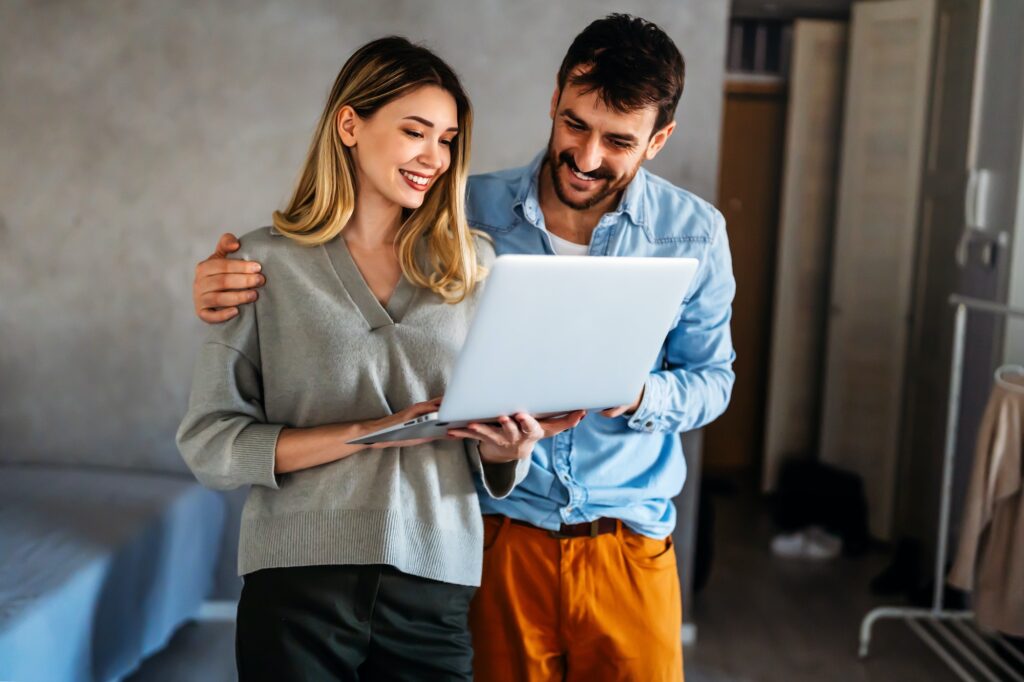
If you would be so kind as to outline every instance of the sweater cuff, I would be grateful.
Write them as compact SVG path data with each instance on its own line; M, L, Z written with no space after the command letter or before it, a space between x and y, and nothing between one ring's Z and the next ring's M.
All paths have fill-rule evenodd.
M500 463L488 463L483 460L479 451L479 442L474 440L467 440L467 447L471 456L479 466L483 486L489 496L495 499L502 499L508 496L515 487L524 480L529 471L530 463L530 458Z
M274 489L278 489L278 482L275 474L276 444L283 425L273 424L252 423L245 427L234 440L232 447L232 455L238 474L246 483L265 486Z

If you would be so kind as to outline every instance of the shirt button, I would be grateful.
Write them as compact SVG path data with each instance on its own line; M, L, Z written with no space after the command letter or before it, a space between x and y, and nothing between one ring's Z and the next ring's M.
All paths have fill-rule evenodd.
M570 506L565 508L566 513L571 513L574 511L574 507Z
M654 424L653 421L647 421L644 425L644 429L648 432L653 432L654 428Z

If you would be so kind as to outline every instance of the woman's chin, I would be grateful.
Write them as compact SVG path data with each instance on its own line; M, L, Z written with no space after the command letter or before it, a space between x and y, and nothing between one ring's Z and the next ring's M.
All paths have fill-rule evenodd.
M420 208L424 202L425 197L425 193L418 193L412 195L403 191L397 198L396 196L397 202L402 208L413 210Z

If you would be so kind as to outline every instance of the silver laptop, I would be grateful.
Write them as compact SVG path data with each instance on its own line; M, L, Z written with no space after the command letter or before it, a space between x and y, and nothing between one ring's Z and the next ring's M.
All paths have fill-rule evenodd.
M691 258L662 258L507 255L497 259L489 275L465 343L455 364L447 390L438 411L351 441L354 445L444 436L448 429L459 428L473 422L493 423L498 416L524 412L542 418L581 409L604 409L634 402L668 334L681 315L682 302L691 285L699 261Z

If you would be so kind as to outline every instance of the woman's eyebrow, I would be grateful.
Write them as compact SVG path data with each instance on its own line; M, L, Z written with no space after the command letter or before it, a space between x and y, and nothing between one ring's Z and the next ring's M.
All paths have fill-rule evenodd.
M413 120L422 124L433 129L434 125L431 121L415 115L406 116L403 120ZM459 127L451 127L446 130L446 132L457 132Z

